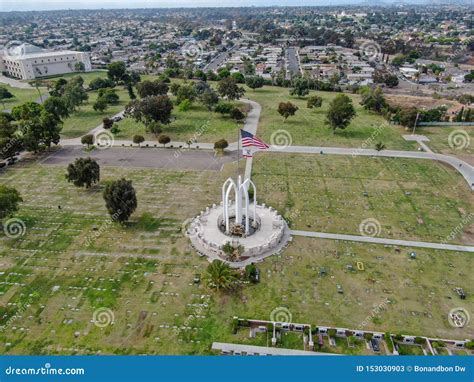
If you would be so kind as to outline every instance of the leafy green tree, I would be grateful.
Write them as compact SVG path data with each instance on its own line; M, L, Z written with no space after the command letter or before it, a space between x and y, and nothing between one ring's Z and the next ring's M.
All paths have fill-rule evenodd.
M166 95L169 90L168 84L159 80L151 81L146 80L142 82L137 85L137 92L140 97L143 98L150 96Z
M380 113L387 105L382 89L379 85L375 89L371 89L365 90L362 94L361 104L363 105L365 109L374 111Z
M351 99L347 95L343 94L339 94L329 103L329 109L327 115L326 123L329 124L334 133L337 128L344 129L349 125L351 120L355 117L356 113Z
M118 103L120 99L118 95L115 90L116 89L109 88L105 88L103 89L99 89L98 94L98 98L103 98L107 104L115 105L118 104Z
M260 88L264 86L264 81L263 77L259 76L247 76L245 79L245 81L246 85L252 89Z
M0 87L0 100L2 103L5 110L5 100L9 99L14 98L14 96L8 89L4 87Z
M160 123L158 122L153 122L146 126L146 130L155 135L158 135L162 133L162 128Z
M214 108L214 107L219 101L219 97L217 93L211 88L202 93L199 97L201 103L210 111Z
M89 85L89 89L94 90L96 90L104 88L110 88L114 87L114 83L111 79L107 78L105 78L97 77L90 81Z
M168 96L164 95L165 96L154 96L143 98L145 99L131 101L127 106L125 110L125 116L131 117L137 121L143 123L147 126L154 122L159 122L162 124L169 124L171 121L171 112L173 109L173 105Z
M386 75L384 79L384 83L390 88L392 88L398 86L399 82L399 80L397 76L395 75Z
M2 159L11 157L15 155L15 153L21 149L22 142L21 137L18 133L17 126L13 124L11 120L6 117L7 116L0 115L0 156Z
M239 87L235 79L231 77L227 77L218 82L218 92L220 96L225 97L230 101L236 100L241 98L245 93L245 88Z
M303 97L309 93L310 86L309 79L301 76L296 78L293 82L293 87L290 91L290 95L295 95L299 97Z
M133 87L130 83L127 84L127 88L128 94L130 99L132 100L136 99L136 96L134 92Z
M381 151L385 149L386 148L385 144L384 144L381 142L377 142L375 146L375 148L377 151Z
M108 107L108 103L106 99L103 97L98 97L93 105L93 109L96 111L100 112L104 112Z
M235 272L231 269L229 265L219 260L215 260L207 267L207 277L206 275L207 284L210 288L218 290L229 290L234 286L237 279Z
M54 81L49 91L51 97L52 96L61 97L64 93L65 86L69 83L68 82L65 78L59 78L58 80Z
M110 79L116 83L122 81L126 73L126 67L125 62L121 61L117 61L117 62L110 63L107 67L108 71L107 74L109 79Z
M122 179L113 181L108 183L107 184L104 190L103 197L106 203L106 207L113 220L123 223L127 221L131 215L137 208L137 202L136 193L131 181L123 178Z
M83 86L83 79L80 77L75 77L65 85L63 89L62 94L59 95L63 97L69 111L70 112L74 111L88 99L88 95L86 91Z
M170 85L170 92L173 94L171 95L177 96L179 89L182 86L178 83L175 82Z
M218 71L218 77L219 79L223 79L229 77L231 74L228 68L223 68Z
M133 143L138 144L140 146L142 142L146 141L145 140L145 138L141 135L134 135L133 138Z
M107 130L111 129L114 123L110 118L106 117L104 118L103 119L103 128Z
M67 173L65 176L68 182L72 182L76 187L81 187L90 188L94 184L99 182L100 178L100 166L94 159L90 158L77 158L74 163L70 163L67 168Z
M231 77L235 79L237 83L241 84L245 83L245 78L243 74L239 72L235 72L231 74Z
M280 115L283 116L285 121L286 121L289 116L291 116L295 115L296 111L299 110L297 106L290 102L280 102L277 110Z
M12 115L19 129L22 133L22 139L23 145L26 150L36 152L45 147L50 147L52 143L58 144L60 139L61 121L56 118L56 116L45 110L44 106L33 102L27 102L12 109Z
M165 135L164 136L163 134L158 137L158 141L161 145L162 143L164 148L171 140L169 136Z
M219 102L216 106L214 111L221 114L230 114L233 109L234 108L232 104L223 102Z
M196 96L196 92L194 86L190 84L182 84L179 89L178 89L176 102L179 104L186 99L192 102L195 100Z
M62 120L64 118L68 118L69 116L69 111L67 107L66 103L63 98L59 97L52 96L45 100L44 104L43 105L46 111L54 115L58 120Z
M19 193L16 189L4 185L0 185L0 219L3 219L9 216L14 212L18 211L18 207L19 203L23 201Z
M89 147L94 144L94 135L92 134L87 134L81 137L81 143L87 145Z
M322 105L323 100L322 97L316 96L312 96L308 98L307 103L307 108L320 108Z
M230 113L230 117L236 121L239 122L245 119L245 115L241 110L237 108L233 108L231 112Z
M188 111L191 106L191 101L188 99L184 99L178 106L179 111L183 112Z
M227 148L229 146L228 142L224 139L220 139L214 143L214 148L215 150L221 152L219 153L223 153L226 147Z
M76 62L74 66L74 70L77 72L84 72L85 70L85 64L82 62Z
M199 81L193 84L195 92L195 93L197 96L201 96L203 93L207 91L212 90L211 86L206 82L204 81Z

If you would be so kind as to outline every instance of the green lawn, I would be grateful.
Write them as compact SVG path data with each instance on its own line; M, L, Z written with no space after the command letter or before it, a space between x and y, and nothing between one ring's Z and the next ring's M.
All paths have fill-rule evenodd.
M0 86L8 89L15 97L4 101L0 103L0 108L3 110L11 110L15 106L19 105L26 102L34 102L40 98L38 92L35 88L27 89L23 89L12 87L8 85L4 84L0 84ZM43 94L47 94L47 89L41 87L39 91Z
M237 141L237 125L231 118L222 115L218 113L210 112L198 102L196 100L188 111L179 111L175 104L172 114L172 122L168 125L163 126L163 134L169 135L172 140L181 141L195 140L198 142L206 142L213 143L222 138L232 142ZM126 118L117 124L121 132L115 136L118 139L132 139L133 135L138 134L142 135L149 140L154 140L158 139L154 135L147 132L144 125L135 121L130 118ZM235 106L243 107L243 103L234 102ZM176 97L171 97L174 103Z
M399 344L398 347L400 356L401 355L413 355L417 356L424 355L423 351L421 347L422 346L414 345Z
M310 95L317 95L323 98L322 108L308 109L306 105L307 97L301 98L290 96L289 89L269 86L254 90L248 89L245 96L260 103L262 107L262 112L259 127L259 135L269 142L271 141L272 133L283 130L290 134L293 145L329 146L344 147L354 147L373 148L378 141L384 143L388 149L414 150L416 146L411 142L406 141L401 137L405 132L402 127L386 124L385 118L365 110L360 104L360 96L349 94L353 101L357 115L346 130L339 130L334 134L325 123L326 115L330 101L338 94L333 92L320 92L312 91ZM294 103L299 109L294 116L288 118L286 122L277 112L278 103L288 101Z
M102 123L103 117L110 117L118 113L123 110L129 101L128 92L121 87L117 87L117 93L121 99L117 105L111 105L103 112L98 112L93 109L93 105L98 96L96 91L86 93L89 95L88 101L78 108L75 112L71 114L69 118L64 119L63 127L60 135L65 138L70 138L79 137L85 134Z
M469 218L466 224L462 225L463 219L473 212L474 198L464 179L453 169L433 161L424 160L359 157L331 155L269 154L260 153L255 157L253 165L253 178L258 190L260 202L264 202L280 211L294 229L313 231L354 234L360 235L360 224L366 219L375 219L379 225L379 237L400 239L441 242L461 224L460 232L450 241L473 244L472 223Z
M39 165L34 161L20 163L1 174L0 183L19 189L24 201L15 217L22 220L27 228L25 234L15 239L0 237L0 312L10 318L22 308L21 318L15 318L7 330L0 332L0 352L10 354L117 354L209 354L212 341L267 344L267 336L259 335L254 341L245 339L249 331L241 330L237 336L231 333L232 316L268 319L275 308L283 306L289 309L295 322L353 328L362 327L379 331L447 338L473 338L473 324L462 329L450 327L446 317L455 306L473 311L473 299L460 300L452 290L452 284L467 289L473 283L472 256L462 253L416 249L418 259L410 261L408 253L414 249L404 247L399 252L389 247L295 237L284 253L270 257L260 264L261 284L246 286L234 293L214 292L206 287L204 281L198 286L193 283L194 274L205 275L208 262L195 253L181 229L184 220L197 214L207 205L218 202L222 181L236 170L234 165L228 165L220 173L105 167L101 169L102 186L86 190L78 189L65 181L65 167ZM122 226L110 222L101 194L104 182L123 176L132 180L137 191L138 207L129 224ZM90 322L97 308L109 308L113 317L113 324L101 329ZM349 271L346 265L363 262L365 271ZM296 346L302 338L291 336L284 340L290 346ZM256 182L261 194L267 196L260 179ZM319 276L319 267L326 267L327 276ZM336 284L342 284L344 295L337 293ZM375 311L382 303L383 309Z
M417 134L425 135L430 141L426 143L433 151L450 155L464 156L468 157L474 155L474 126L465 126L447 127L441 126L439 127L422 127L418 128Z

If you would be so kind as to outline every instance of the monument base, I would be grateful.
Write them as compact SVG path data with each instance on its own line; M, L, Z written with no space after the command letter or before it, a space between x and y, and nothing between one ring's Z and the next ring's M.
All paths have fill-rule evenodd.
M223 203L208 208L190 222L186 228L186 232L194 248L202 255L206 256L210 262L217 259L222 261L235 268L240 268L252 263L258 262L269 256L279 253L287 246L291 238L287 224L274 208L264 205L256 205L256 219L251 221L252 228L247 236L240 231L233 235L233 231L226 232L223 222ZM229 242L235 246L240 245L244 247L238 258L230 257L223 252L222 246ZM231 217L235 217L235 212L230 209L229 213Z

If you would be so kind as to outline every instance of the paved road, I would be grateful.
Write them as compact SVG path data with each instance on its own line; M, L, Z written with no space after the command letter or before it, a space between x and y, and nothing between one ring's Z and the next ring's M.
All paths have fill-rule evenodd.
M213 152L204 150L186 150L174 149L126 147L127 148L110 147L106 149L95 149L89 152L84 151L82 146L67 146L60 149L42 161L42 164L51 165L67 165L79 157L90 157L96 159L101 166L129 167L173 169L184 170L199 170L220 171L225 163L236 161L237 155L237 151L231 151L222 156L215 156Z
M364 156L401 158L424 159L436 160L450 165L458 171L465 179L468 183L472 191L474 188L474 168L467 163L456 157L447 155L430 152L404 151L388 150L379 151L372 149L344 148L324 147L302 146L291 146L278 148L273 146L267 151L289 153L326 154Z
M229 53L233 51L237 46L238 45L234 45L234 46L225 52L221 53L214 58L210 63L205 66L204 70L206 71L210 70L212 71L216 71L226 59L227 58Z
M0 83L3 83L11 86L11 87L23 89L33 89L33 88L29 83L20 81L20 80L15 79L7 77L3 75L0 75Z
M390 239L366 236L326 233L295 230L291 230L289 234L296 236L301 236L315 238L338 240L361 242L368 243L401 246L425 248L456 251L474 253L474 247L461 245L447 244L425 242Z
M297 52L295 47L290 47L286 49L285 56L287 74L290 78L293 76L300 74L300 67L297 55Z

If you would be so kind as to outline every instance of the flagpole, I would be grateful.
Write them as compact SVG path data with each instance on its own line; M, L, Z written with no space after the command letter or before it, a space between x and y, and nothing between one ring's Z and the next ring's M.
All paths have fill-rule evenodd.
M238 178L240 174L239 162L240 160L240 129L238 124L236 121L238 140L237 138L238 146L238 152L237 169L237 179L236 179L238 182Z

